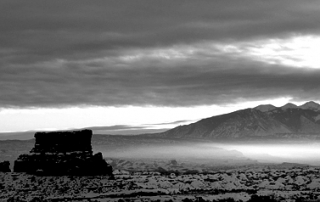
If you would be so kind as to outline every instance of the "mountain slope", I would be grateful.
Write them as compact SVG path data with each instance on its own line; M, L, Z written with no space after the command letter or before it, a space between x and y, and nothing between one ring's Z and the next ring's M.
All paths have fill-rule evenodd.
M175 138L197 138L220 139L246 138L280 136L291 134L303 136L304 135L320 135L320 105L314 102L309 102L299 106L289 103L281 107L275 107L271 105L263 105L256 107L237 111L227 114L212 117L204 119L190 125L180 126L159 134L156 136Z

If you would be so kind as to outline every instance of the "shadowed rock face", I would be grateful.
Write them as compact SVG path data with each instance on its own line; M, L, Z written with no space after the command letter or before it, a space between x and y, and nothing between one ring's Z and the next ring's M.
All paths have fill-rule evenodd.
M92 150L91 144L92 132L91 130L84 130L80 131L76 131L54 132L39 132L35 133L34 138L35 136L35 145L31 152L37 153L48 152L67 152L84 151L91 152Z
M0 172L11 172L10 166L10 162L8 161L2 161L4 162L0 162Z
M24 172L33 174L54 175L112 175L112 167L105 162L101 153L93 154L91 145L92 131L90 130L84 130L80 131L73 131L51 132L39 132L35 134L35 145L29 154L21 154L14 163L14 172Z

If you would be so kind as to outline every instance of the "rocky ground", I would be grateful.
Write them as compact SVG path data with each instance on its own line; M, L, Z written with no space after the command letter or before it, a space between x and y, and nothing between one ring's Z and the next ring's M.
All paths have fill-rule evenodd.
M266 167L260 168L247 168L216 171L209 173L188 174L151 172L131 172L120 170L114 170L115 179L113 181L106 176L85 177L75 176L40 176L12 173L0 173L0 201L217 201L227 199L230 201L252 201L252 196L270 196L278 201L320 200L320 168L314 167L270 168Z
M235 159L226 159L228 158L211 160L205 159L174 159L168 160L170 159L141 159L123 158L119 159L115 158L107 158L106 161L112 166L114 170L118 169L119 170L125 170L130 172L141 171L148 171L166 173L189 173L187 174L194 173L206 173L218 170L223 170L235 168L241 168L250 167L258 165L262 165L257 162L249 159L243 159L239 160Z

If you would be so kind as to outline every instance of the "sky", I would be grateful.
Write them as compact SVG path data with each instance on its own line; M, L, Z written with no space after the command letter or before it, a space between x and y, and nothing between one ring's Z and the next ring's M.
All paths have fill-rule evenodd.
M160 0L156 1L144 0L105 0L87 1L79 0L59 1L37 0L30 1L18 0L0 0L0 132L9 132L35 130L50 130L80 128L92 126L99 127L106 131L130 132L142 129L156 130L193 122L203 118L261 104L272 104L280 106L288 102L299 104L312 100L320 102L320 63L318 59L320 50L320 1L316 0L213 0Z

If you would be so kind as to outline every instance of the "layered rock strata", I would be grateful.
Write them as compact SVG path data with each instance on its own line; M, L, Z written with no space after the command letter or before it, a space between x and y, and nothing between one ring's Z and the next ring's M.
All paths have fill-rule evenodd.
M102 153L93 154L91 145L92 131L90 130L84 130L80 131L70 131L48 132L39 132L35 133L35 145L32 149L29 154L21 154L14 163L14 172L24 172L32 174L55 175L112 175L112 168L103 158Z

